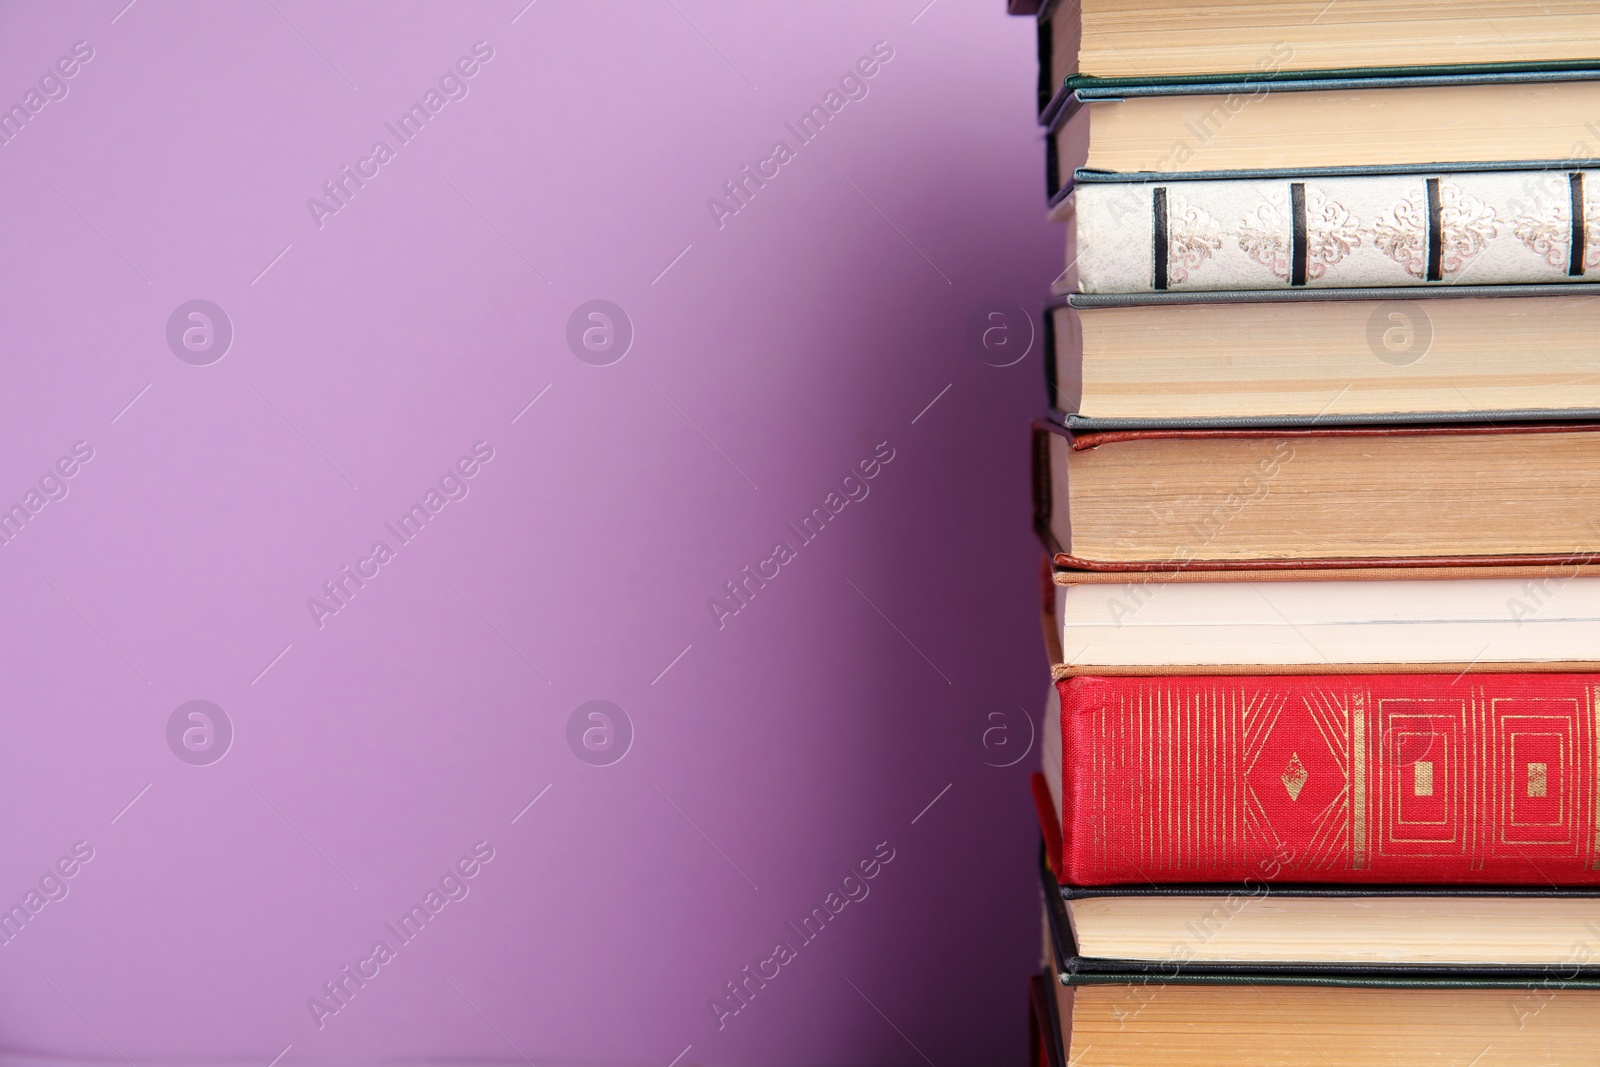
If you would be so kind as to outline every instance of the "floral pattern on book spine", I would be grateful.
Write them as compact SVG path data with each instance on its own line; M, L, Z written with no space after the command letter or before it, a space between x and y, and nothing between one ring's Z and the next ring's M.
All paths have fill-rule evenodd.
M1168 276L1173 283L1182 283L1188 280L1190 272L1200 267L1223 244L1218 221L1199 207L1192 205L1182 196L1169 193L1168 228Z
M1307 276L1311 281L1323 278L1329 268L1344 259L1352 249L1361 245L1360 220L1343 205L1330 199L1320 190L1308 186L1306 193ZM1287 196L1274 197L1240 220L1237 241L1240 249L1283 281L1289 281L1292 269L1292 236L1293 222Z
M1317 288L1471 286L1600 283L1600 169L1574 172L1558 168L1540 170L1314 176L1306 179L1190 180L1167 182L1164 213L1153 229L1163 234L1168 288L1181 291L1273 290L1299 285ZM1074 253L1078 283L1084 293L1139 293L1152 289L1154 252L1148 227L1142 241L1130 225L1128 203L1153 206L1148 185L1085 182L1074 192L1079 239ZM1303 185L1303 234L1296 234L1296 184ZM1583 197L1575 213L1574 193ZM1437 215L1430 219L1430 194Z
M1415 278L1422 279L1426 277L1428 262L1428 211L1425 189L1418 188L1392 207L1387 215L1377 219L1374 226L1376 246Z
M1456 183L1445 180L1440 182L1441 222L1441 271L1444 278L1460 274L1471 260L1480 254L1499 232L1495 210L1481 199L1463 190Z
M1571 216L1569 204L1540 196L1527 206L1526 212L1516 219L1513 228L1514 234L1528 250L1541 257L1548 266L1565 270L1569 264L1571 252Z
M1475 257L1482 253L1499 231L1494 208L1448 179L1439 183L1441 247L1440 252L1441 280L1460 275ZM1377 246L1416 278L1426 279L1428 266L1428 206L1426 186L1414 189L1375 224Z
M1600 267L1600 200L1591 199L1586 195L1584 199L1584 249L1583 264L1585 272ZM1596 177L1591 175L1591 182Z
M1266 267L1276 277L1285 282L1289 281L1291 269L1291 223L1287 194L1272 197L1240 220L1237 238L1239 248L1257 262Z
M1308 186L1306 190L1307 214L1307 275L1312 280L1323 278L1329 267L1336 265L1361 244L1360 227L1361 221L1342 204L1329 198L1320 190Z

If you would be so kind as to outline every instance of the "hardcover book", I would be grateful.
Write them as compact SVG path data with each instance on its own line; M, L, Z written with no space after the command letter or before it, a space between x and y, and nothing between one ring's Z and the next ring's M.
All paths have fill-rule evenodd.
M1063 295L1047 308L1044 323L1045 371L1051 404L1074 430L1179 428L1594 419L1600 416L1600 299L1600 287L1585 285L1485 286L1454 284L1372 290L1299 287L1252 291Z
M1527 168L1531 162L1576 169L1600 164L1600 69L1540 71L1132 85L1073 88L1052 117L1047 139L1047 192L1057 205L1076 181L1112 174L1170 181L1199 178L1321 176L1346 173Z
M1058 1006L1052 986L1053 974L1034 974L1029 980L1030 1063L1036 1067L1062 1067L1062 1039Z
M1492 7L1466 0L1436 0L1430 3L1396 3L1392 0L1344 0L1329 6L1292 0L1254 0L1250 3L1197 0L1181 4L1121 3L1110 0L1008 0L1012 13L1038 13L1039 105L1044 112L1063 89L1081 85L1244 74L1278 78L1334 73L1357 75L1364 70L1485 65L1515 69L1562 66L1600 59L1600 12L1579 0L1497 0Z
M1160 430L1075 434L1052 421L1035 424L1035 525L1046 544L1068 566L1095 568L1211 562L1294 564L1312 561L1389 562L1422 559L1494 562L1559 563L1600 552L1600 530L1593 518L1600 505L1600 423L1259 430Z
M1471 673L1500 671L1561 672L1600 670L1600 566L1575 561L1541 568L1476 566L1300 567L1234 569L1058 570L1047 622L1054 675L1277 674Z
M1178 959L1137 969L1080 954L1064 898L1047 868L1042 871L1052 944L1051 974L1054 1000L1049 1036L1060 1035L1059 1061L1081 1067L1168 1067L1173 1064L1215 1067L1433 1067L1443 1064L1468 1064L1472 1067L1575 1067L1592 1063L1595 1044L1600 1041L1600 993L1583 952L1593 939L1582 940L1574 951L1583 962L1546 970L1542 977L1484 975L1443 968L1421 973L1358 973L1318 967L1291 969L1215 968ZM1213 903L1212 924L1227 923L1227 897ZM1203 928L1185 935L1191 941L1204 940Z
M1600 969L1592 946L1600 893L1591 889L1541 889L1405 886L1274 885L1260 881L1221 885L1078 887L1059 885L1047 865L1041 869L1057 974L1064 985L1139 980L1176 985L1237 982L1290 985L1323 983L1400 988L1435 985L1510 987L1549 983L1600 990Z
M1276 898L1284 887L1301 883L1563 887L1600 886L1600 673L1078 677L1061 680L1047 710L1036 799L1052 869L1064 884L1079 887L1189 883L1254 883ZM1369 950L1393 951L1394 936Z
M1079 182L1067 220L1068 271L1084 294L1234 290L1562 283L1592 281L1600 264L1600 172L1545 170L1475 172L1189 182Z

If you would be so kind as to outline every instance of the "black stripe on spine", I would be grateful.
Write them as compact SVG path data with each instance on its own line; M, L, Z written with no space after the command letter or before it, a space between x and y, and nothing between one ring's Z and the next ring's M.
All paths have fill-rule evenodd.
M1169 248L1167 196L1167 187L1155 187L1153 191L1154 253L1154 289L1159 291L1168 289L1168 260Z
M1427 178L1426 182L1428 209L1427 250L1428 254L1426 281L1442 281L1442 264L1443 242L1439 178Z
M1571 212L1570 257L1568 271L1569 276L1582 276L1585 272L1584 259L1586 251L1585 242L1586 226L1583 171L1569 172L1569 183Z
M1057 364L1055 314L1054 310L1046 308L1042 316L1043 363L1049 405L1054 408L1060 408L1057 379Z
M1048 18L1042 18L1038 21L1036 30L1037 53L1039 69L1037 88L1037 99L1038 109L1041 114L1053 99L1056 88L1052 75L1053 26Z
M1291 183L1290 192L1292 223L1290 252L1291 256L1290 283L1294 286L1304 286L1307 280L1307 219L1305 189L1304 183Z

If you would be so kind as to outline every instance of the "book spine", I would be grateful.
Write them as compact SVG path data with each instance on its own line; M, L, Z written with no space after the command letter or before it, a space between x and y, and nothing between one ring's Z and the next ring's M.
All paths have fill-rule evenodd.
M1571 283L1595 280L1600 268L1600 171L1556 170L1377 175L1289 179L1080 184L1072 194L1079 291L1100 294L1161 292Z
M1053 76L1053 29L1052 20L1041 12L1036 24L1036 41L1038 65L1038 78L1036 92L1038 114L1042 115L1052 100L1058 87ZM1013 13L1018 13L1014 6Z
M1057 553L1061 548L1056 544L1052 528L1053 500L1050 449L1050 430L1037 423L1031 428L1030 473L1033 507L1033 529L1048 553Z
M1209 882L1283 882L1569 886L1600 884L1600 747L1600 674L1413 675L1114 678L1079 677L1061 681L1062 789L1059 872L1064 882L1080 886Z

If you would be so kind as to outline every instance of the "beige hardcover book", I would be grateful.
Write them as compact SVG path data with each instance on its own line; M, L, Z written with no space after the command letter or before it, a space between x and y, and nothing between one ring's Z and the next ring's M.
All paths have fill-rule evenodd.
M1379 86L1327 83L1264 82L1196 92L1170 87L1080 89L1054 117L1050 143L1051 196L1055 196L1077 170L1166 175L1243 171L1275 172L1347 167L1452 169L1495 164L1593 160L1600 152L1600 80L1579 80L1569 75L1564 80L1432 81L1426 84Z
M1075 434L1049 423L1035 427L1035 526L1068 565L1087 569L1195 566L1209 562L1221 567L1392 566L1422 561L1465 565L1554 564L1600 554L1600 423L1549 423L1533 425L1201 430L1143 430Z
M1054 987L1066 1061L1077 1067L1443 1067L1586 1067L1595 1061L1595 1048L1600 1046L1600 990L1553 988L1351 988L1252 984L1196 985L1129 983Z
M1102 424L1168 422L1186 424L1254 420L1329 424L1470 417L1495 420L1560 417L1600 411L1600 299L1581 288L1568 295L1452 295L1428 299L1270 299L1071 306L1064 299L1050 310L1055 408ZM1095 303L1094 298L1070 297L1073 303Z
M1233 74L1264 71L1311 71L1580 61L1600 57L1600 8L1583 0L1310 0L1178 0L1159 4L1150 0L1059 0L1047 6L1044 48L1048 85L1059 86L1072 75L1117 79Z

